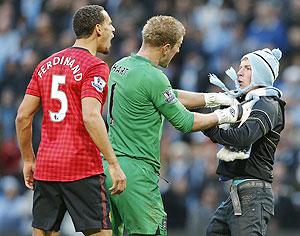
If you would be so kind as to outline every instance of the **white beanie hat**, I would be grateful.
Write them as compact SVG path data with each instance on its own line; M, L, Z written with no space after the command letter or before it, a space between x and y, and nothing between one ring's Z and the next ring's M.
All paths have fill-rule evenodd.
M279 48L271 50L267 48L264 49L255 51L251 53L246 54L242 59L248 58L250 64L252 69L251 87L258 86L273 86L274 81L277 79L279 71L279 60L281 59L282 53Z

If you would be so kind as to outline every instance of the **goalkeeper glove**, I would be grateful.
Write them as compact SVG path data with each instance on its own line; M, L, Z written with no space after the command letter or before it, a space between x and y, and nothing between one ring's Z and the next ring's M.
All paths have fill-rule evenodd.
M237 105L234 105L224 109L219 109L214 111L213 113L214 113L217 115L219 124L230 123L234 123L238 122L241 118L243 114L243 109L241 105L239 104L235 104Z
M231 106L239 102L233 97L224 93L203 93L205 101L205 107L209 108L218 106L222 105L223 106Z

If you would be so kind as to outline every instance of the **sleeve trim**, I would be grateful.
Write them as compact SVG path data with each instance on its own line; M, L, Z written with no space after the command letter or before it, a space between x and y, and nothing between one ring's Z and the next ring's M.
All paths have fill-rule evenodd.
M42 97L38 94L39 93L34 90L30 88L27 88L26 92L24 93L26 94L38 97Z
M276 147L275 143L270 140L270 139L265 136L264 137L265 139L269 141L269 143L273 145L274 148L276 148Z
M274 130L272 130L270 131L276 134L280 137L280 133L279 133Z
M271 130L273 129L273 125L269 116L265 111L258 109L254 109L251 111L256 111L261 112L266 115L267 119L268 119L270 124Z
M84 95L81 97L81 101L83 98L89 98L87 97L92 98L94 98L98 100L101 104L103 106L102 102L104 101L101 101L99 97L94 96L90 95Z

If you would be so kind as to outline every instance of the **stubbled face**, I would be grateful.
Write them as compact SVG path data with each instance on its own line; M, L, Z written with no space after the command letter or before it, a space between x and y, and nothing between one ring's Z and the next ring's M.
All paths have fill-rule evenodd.
M115 29L112 24L112 21L108 14L104 9L103 12L103 13L105 17L104 21L100 26L101 31L100 33L101 35L98 40L98 44L97 51L104 54L108 54L110 50L111 45L111 41L114 36Z
M171 48L170 47L165 49L165 54L160 58L159 63L160 66L165 68L168 67L169 64L175 55L177 53L178 53L183 41L183 37L182 36L174 46L175 47Z
M238 73L238 80L239 84L242 89L250 85L251 81L252 73L252 69L249 60L246 58L247 59L243 59L240 64L239 69L237 75Z

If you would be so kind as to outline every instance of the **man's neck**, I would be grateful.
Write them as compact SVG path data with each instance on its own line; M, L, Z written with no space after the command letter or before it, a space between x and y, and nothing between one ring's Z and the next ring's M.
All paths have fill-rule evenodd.
M160 57L160 50L158 48L154 47L145 47L143 44L142 46L138 52L137 51L137 55L141 56L148 59L149 60L156 65L159 65Z
M86 49L87 50L93 55L95 56L97 52L97 45L94 40L92 40L88 38L84 38L82 39L76 39L75 43L74 43L73 47L77 47Z

